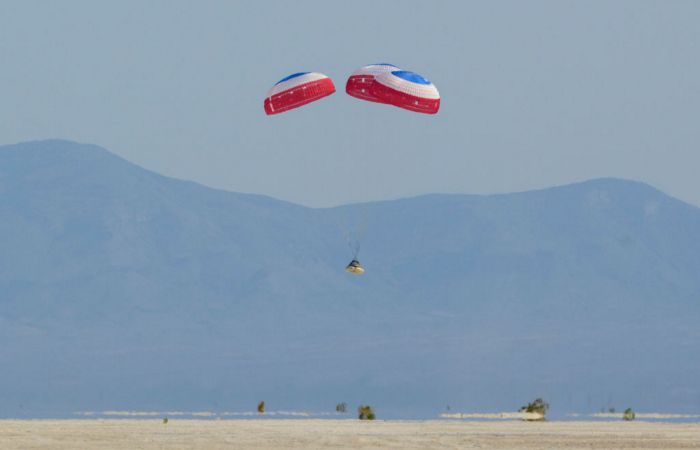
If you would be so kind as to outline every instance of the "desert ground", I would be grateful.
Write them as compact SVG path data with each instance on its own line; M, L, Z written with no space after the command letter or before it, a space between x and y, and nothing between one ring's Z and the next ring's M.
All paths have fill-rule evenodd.
M639 422L552 422L536 423L516 422L408 421L385 421L363 422L355 420L170 420L166 425L160 420L4 420L0 421L0 449L72 449L76 448L97 449L219 449L319 449L348 448L371 449L381 448L422 449L434 448L551 449L700 449L700 423L682 424Z

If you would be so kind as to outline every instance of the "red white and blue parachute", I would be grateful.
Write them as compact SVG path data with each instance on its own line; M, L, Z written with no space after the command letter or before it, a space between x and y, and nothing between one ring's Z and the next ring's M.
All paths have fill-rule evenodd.
M351 96L368 101L386 103L371 93L372 88L376 76L388 72L401 70L392 64L380 63L368 65L358 69L350 75L346 83L346 93Z
M332 94L335 92L335 87L331 79L327 76L323 74L315 72L301 72L287 76L275 84L268 92L264 102L264 109L267 115L271 115L281 113L310 103Z
M425 78L420 75L413 72L401 70L395 70L378 74L375 78L371 88L371 94L381 101L402 108L420 113L433 114L438 112L440 105L440 95L435 85Z

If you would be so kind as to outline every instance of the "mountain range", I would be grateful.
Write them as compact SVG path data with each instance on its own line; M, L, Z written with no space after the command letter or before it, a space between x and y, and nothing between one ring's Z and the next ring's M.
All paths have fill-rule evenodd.
M66 416L85 410L252 410L260 399L277 410L333 411L338 402L373 404L379 417L431 418L446 411L512 411L538 396L548 399L554 417L615 406L643 411L700 412L700 210L637 181L599 179L534 191L496 195L432 195L327 208L308 208L263 196L228 192L160 175L134 165L100 147L50 139L0 147L0 417ZM362 237L359 258L367 272L357 277L342 270L354 255L347 240Z

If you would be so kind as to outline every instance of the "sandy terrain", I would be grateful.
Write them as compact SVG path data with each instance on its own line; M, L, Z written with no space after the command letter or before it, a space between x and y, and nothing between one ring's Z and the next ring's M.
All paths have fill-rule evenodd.
M158 420L37 420L33 421L3 420L0 424L0 449L77 449L188 449L192 448L209 449L227 448L244 449L276 448L280 449L379 448L424 449L428 448L559 449L675 449L700 448L700 424L679 424L632 422L552 422L540 423L506 422L418 421L361 422L354 420L171 420L167 425Z

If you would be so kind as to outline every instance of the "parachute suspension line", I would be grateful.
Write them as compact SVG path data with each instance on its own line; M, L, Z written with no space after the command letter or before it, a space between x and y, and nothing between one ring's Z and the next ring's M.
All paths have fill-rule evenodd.
M349 239L348 242L349 247L353 254L353 260L357 260L360 251L361 243L358 239Z
M362 235L363 233L360 226L348 216L344 215L338 222L338 227L341 229L346 241L348 247L352 253L353 259L357 259L361 247Z

